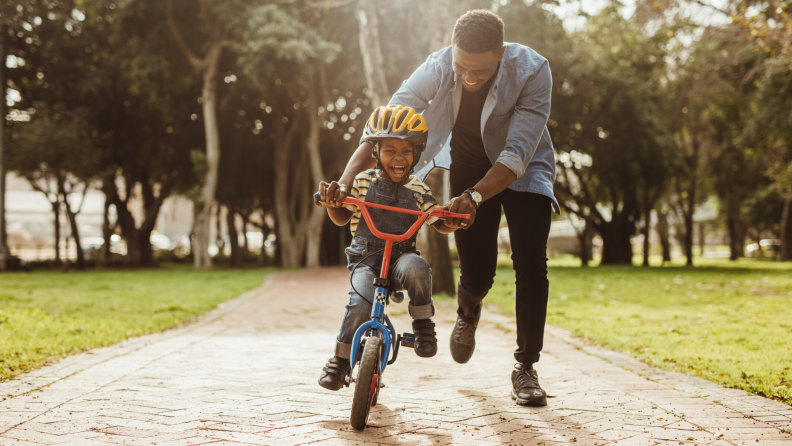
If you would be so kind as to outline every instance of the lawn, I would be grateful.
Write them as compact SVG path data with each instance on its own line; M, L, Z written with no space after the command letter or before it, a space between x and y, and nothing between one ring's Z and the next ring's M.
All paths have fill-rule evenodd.
M160 331L177 326L231 298L262 284L264 277L270 270L261 269L221 270L201 272L185 267L167 267L160 269L129 271L91 271L85 272L37 271L30 273L0 273L0 382L70 354L115 343L130 337Z
M550 289L547 323L561 327L598 344L633 355L652 365L699 376L729 387L739 388L792 404L792 264L777 262L706 260L694 268L676 267L602 267L586 268L551 265L549 269ZM514 274L510 267L499 267L495 285L484 302L508 314L514 314Z

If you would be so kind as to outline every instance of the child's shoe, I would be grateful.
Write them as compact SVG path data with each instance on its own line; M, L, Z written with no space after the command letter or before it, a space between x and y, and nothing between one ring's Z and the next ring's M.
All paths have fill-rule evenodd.
M430 319L417 319L412 322L413 331L415 336L415 344L414 349L417 355L421 357L431 357L435 355L437 351L437 341L435 329L435 323Z
M319 385L328 390L336 391L340 389L344 386L346 376L350 370L350 364L348 359L335 356L330 359L324 368L319 380Z

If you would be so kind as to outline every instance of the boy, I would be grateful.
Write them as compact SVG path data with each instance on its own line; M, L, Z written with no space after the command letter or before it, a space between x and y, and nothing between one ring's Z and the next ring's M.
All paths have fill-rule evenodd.
M376 169L365 171L357 175L350 195L363 201L425 212L431 211L438 204L429 189L422 181L410 175L426 145L428 130L424 118L412 108L393 105L376 109L366 124L363 138L374 145L372 155L377 161ZM319 190L320 195L326 202L328 215L335 224L342 226L351 221L352 243L346 250L351 277L350 298L337 340L334 357L328 361L319 380L320 385L329 390L339 390L344 384L344 379L350 369L351 342L358 327L370 319L375 278L379 277L383 253L385 242L373 235L356 206L344 206L337 203L338 189L333 187L333 196L328 195L329 183L321 182ZM429 265L415 249L417 233L407 241L393 243L389 276L396 289L406 289L410 298L409 311L415 336L415 353L422 357L433 357L438 349L433 320L434 310L431 294L431 271ZM368 208L374 225L381 232L399 234L406 232L419 216ZM425 221L441 232L448 233L455 231L436 218L429 218Z

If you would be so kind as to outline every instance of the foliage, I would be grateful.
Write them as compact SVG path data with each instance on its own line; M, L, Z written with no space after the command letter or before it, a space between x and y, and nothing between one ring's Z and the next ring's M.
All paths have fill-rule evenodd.
M225 301L261 284L268 270L252 269L199 272L180 267L172 267L158 270L81 272L65 275L59 271L39 271L35 273L10 273L0 275L0 380L8 379L63 357L89 349L110 345L131 337L161 331L184 323Z

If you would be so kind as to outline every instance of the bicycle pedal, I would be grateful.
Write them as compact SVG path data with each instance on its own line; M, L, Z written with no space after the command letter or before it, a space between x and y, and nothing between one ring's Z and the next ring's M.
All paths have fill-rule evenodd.
M405 333L407 332L403 333L401 341L401 345L406 347L413 348L415 347L415 335L412 333Z

